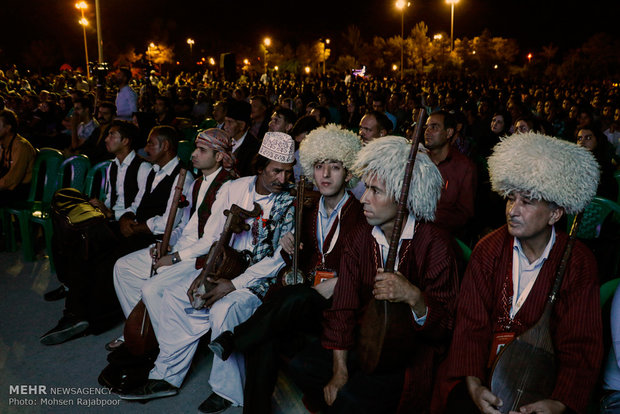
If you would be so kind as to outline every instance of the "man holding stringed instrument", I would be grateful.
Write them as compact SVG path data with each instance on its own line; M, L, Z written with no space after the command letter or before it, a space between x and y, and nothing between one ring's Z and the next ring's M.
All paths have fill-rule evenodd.
M584 209L596 192L599 174L598 164L588 151L565 141L535 133L514 134L498 144L488 162L492 189L507 198L505 211L507 224L481 240L474 249L463 282L459 299L455 332L448 360L448 377L451 382L444 393L457 381L461 381L452 390L445 412L522 413L585 413L590 394L596 382L602 357L602 330L596 262L591 252L581 243L554 226L565 213L576 214Z
M309 347L296 356L290 365L295 381L305 393L305 401L311 406L333 412L380 413L409 412L427 412L438 359L447 349L451 331L458 285L457 265L449 234L432 223L442 186L442 178L437 168L426 154L416 151L405 138L392 136L377 139L367 144L359 153L353 171L363 179L367 189L361 199L366 220L372 227L358 227L349 237L343 253L331 308L325 311L323 337L320 346ZM400 354L396 364L369 372L360 369L358 349L362 316L374 299L391 301L405 309L402 320L392 321L415 338L413 345ZM410 178L410 186L404 194L404 221L396 227L396 219L399 208L398 195L405 180L405 169ZM387 240L395 240L396 266L393 272L383 272L392 243ZM415 166L408 161L408 155L415 160Z
M148 291L144 293L143 299L151 316L160 351L146 385L120 397L129 400L144 400L175 395L187 373L201 337L211 329L214 337L248 319L260 305L266 292L275 282L275 276L285 263L278 242L281 236L292 229L294 213L292 206L294 198L288 191L294 160L294 142L289 135L278 132L267 132L254 163L256 175L225 183L220 189L212 206L212 212L205 226L205 233L197 242L176 252L180 261L191 260L212 250L203 271L196 277L196 273L164 292L162 298L149 297ZM235 354L226 361L214 358L209 383L214 393L198 408L204 412L220 412L232 404L243 405L244 356ZM212 251L219 252L222 247L218 240L230 240L230 250L224 250L223 256L241 252L240 257L248 261L245 269L228 279L219 277L220 268L210 266L219 258ZM240 209L243 220L238 233L230 237L227 223ZM161 309L151 309L150 303L157 302ZM202 287L207 293L200 294Z
M310 206L304 203L304 190L298 190L296 206L305 205L302 220L297 210L295 231L301 236L296 239L292 233L285 234L280 241L283 248L293 259L292 267L283 277L283 283L290 279L287 275L294 274L296 266L301 272L299 284L287 285L272 293L249 320L237 326L233 332L227 331L212 341L209 346L218 358L225 360L234 352L244 352L246 360L246 374L244 396L244 413L267 413L272 411L271 402L279 368L279 354L292 355L304 345L306 337L317 338L321 331L322 311L330 305L340 261L349 236L357 227L366 225L361 205L348 189L354 187L357 181L351 171L362 142L356 134L329 123L326 127L320 127L309 133L300 146L300 158L305 176L311 176L321 195L317 203L315 198ZM301 248L296 251L295 242L300 242Z
M231 140L228 134L223 130L212 128L199 133L196 138L196 148L192 154L192 165L201 172L201 176L194 181L187 195L191 200L191 208L184 209L184 217L180 225L171 230L170 246L173 246L174 252L155 252L157 259L154 265L150 247L140 250L120 258L114 266L114 285L124 316L128 317L142 296L145 289L153 292L148 297L156 299L161 298L163 290L168 286L178 283L179 279L190 278L196 269L201 269L204 264L204 257L180 259L177 251L194 244L203 236L205 225L211 213L211 207L221 186L237 176L230 170L234 165ZM117 348L125 341L123 336L107 344L109 351ZM158 271L156 277L149 277L149 270L152 266ZM159 305L151 304L152 309L160 309ZM151 317L156 321L160 319Z

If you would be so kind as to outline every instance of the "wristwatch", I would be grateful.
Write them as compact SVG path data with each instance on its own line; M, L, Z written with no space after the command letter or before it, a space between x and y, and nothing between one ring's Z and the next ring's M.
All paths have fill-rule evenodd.
M172 256L172 264L175 264L181 261L180 257L179 256L178 252L174 252Z

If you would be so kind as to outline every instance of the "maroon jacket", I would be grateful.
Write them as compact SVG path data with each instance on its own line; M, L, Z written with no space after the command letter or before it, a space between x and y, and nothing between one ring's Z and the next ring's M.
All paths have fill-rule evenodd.
M454 234L463 228L474 215L474 204L477 182L477 174L475 164L451 145L447 158L437 165L444 181L440 199L437 205L434 222L440 227L445 229Z
M364 215L362 206L358 200L349 192L349 198L342 207L340 218L340 231L339 236L331 252L326 255L325 261L327 269L332 269L338 272L343 250L350 234L356 227L360 226L370 229ZM304 215L302 233L302 242L305 248L301 250L300 261L300 268L307 274L312 271L321 264L321 255L319 251L317 237L317 219L319 207L319 203L317 203L311 211Z
M411 315L410 325L417 331L419 344L406 370L404 386L398 412L409 413L423 413L428 411L436 368L439 360L447 350L452 332L456 299L458 290L458 278L455 256L449 235L431 223L416 222L413 240L404 240L401 246L398 270L423 292L428 309L426 323L420 327ZM351 350L356 344L356 336L360 319L372 295L372 290L378 267L382 267L382 263L376 263L375 258L379 248L368 227L356 229L350 236L341 261L340 276L335 288L332 307L324 313L324 328L322 346L329 349Z
M488 385L488 372L487 368L493 333L505 331L506 315L511 308L513 290L512 277L513 238L503 226L480 241L474 249L464 278L458 303L456 326L447 366L449 379L454 381L466 376L477 376ZM559 368L556 386L550 398L560 401L578 413L585 413L588 400L597 378L603 354L601 315L596 263L592 253L578 240L574 246L553 312L551 322L552 337ZM537 322L541 315L554 281L556 272L569 237L565 233L557 232L555 242L526 301L514 318L512 331L518 336Z

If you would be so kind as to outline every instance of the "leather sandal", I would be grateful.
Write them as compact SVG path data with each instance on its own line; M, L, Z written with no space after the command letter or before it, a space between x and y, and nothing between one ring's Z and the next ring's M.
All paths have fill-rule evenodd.
M108 351L113 351L117 349L123 345L124 344L124 340L120 338L117 338L110 342L106 343L105 348Z

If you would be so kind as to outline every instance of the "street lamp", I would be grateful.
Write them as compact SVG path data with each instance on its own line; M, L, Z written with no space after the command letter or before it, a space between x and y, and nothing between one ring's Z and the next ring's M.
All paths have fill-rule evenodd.
M327 48L327 47L330 43L331 42L329 38L321 38L320 41L323 45L323 52L322 50L323 58L323 72L322 70L323 75L325 75L326 69Z
M404 16L405 8L410 6L411 4L410 2L406 2L403 0L398 0L395 4L396 8L401 11L401 66L401 82L404 77Z
M461 0L446 0L446 3L451 5L451 52L454 48L454 10L455 4L456 4Z
M87 25L89 24L84 15L84 10L88 8L87 2L82 1L75 4L75 7L81 11L82 18L79 20L79 24L83 26L83 32L85 52L86 67L87 73L87 78L90 79L90 75L89 62L87 45L86 28Z
M267 59L268 55L268 47L271 46L272 41L271 40L269 37L265 37L263 40L264 50L265 48L264 55L264 72L267 73L268 61Z
M195 43L194 39L190 38L188 38L187 41L186 41L190 48L190 60L194 59L193 58L193 46Z

